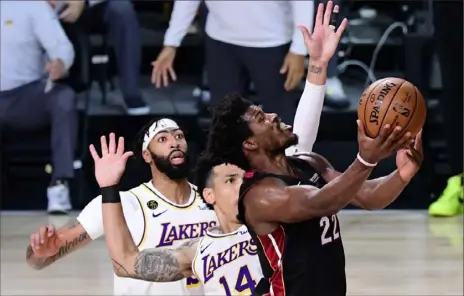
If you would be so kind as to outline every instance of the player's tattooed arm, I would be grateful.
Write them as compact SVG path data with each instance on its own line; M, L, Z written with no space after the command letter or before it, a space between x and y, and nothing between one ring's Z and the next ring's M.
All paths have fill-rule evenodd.
M397 170L386 176L365 181L356 196L351 200L351 204L358 207L368 210L377 210L382 209L388 206L397 198L407 185L408 183L401 180ZM315 169L321 173L321 175L326 182L330 182L342 174L341 172L336 171L326 158L316 153L310 153L309 155L302 157L312 165Z
M103 222L105 234L106 245L111 258L115 274L121 277L125 277L139 279L147 281L162 282L177 281L192 274L191 264L195 254L197 243L196 241L190 241L176 249L153 248L140 251L134 242L126 222L122 208L121 203L102 203Z
M29 266L38 270L45 268L66 255L78 249L83 247L92 241L92 240L83 227L76 219L58 229L51 237L46 239L54 240L57 237L59 241L59 245L45 242L37 247L28 246L26 252L26 260ZM46 235L46 227L41 227L38 232L32 235L40 235L40 231L45 232L41 235Z
M121 277L127 277L155 282L167 282L176 281L192 275L193 273L191 267L198 245L198 238L185 243L177 249L164 249L158 248L146 249L139 252L130 262L122 263L115 260L112 260L115 273Z

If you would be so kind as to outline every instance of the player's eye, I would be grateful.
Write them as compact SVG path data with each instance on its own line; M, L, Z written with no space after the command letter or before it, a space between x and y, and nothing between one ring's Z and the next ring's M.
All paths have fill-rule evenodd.
M229 178L226 180L226 184L228 184L233 183L234 179L235 178Z
M159 137L158 140L159 143L162 143L166 141L166 137L162 136L163 137Z
M181 134L177 134L175 137L176 140L179 140L184 138L184 135L180 133Z

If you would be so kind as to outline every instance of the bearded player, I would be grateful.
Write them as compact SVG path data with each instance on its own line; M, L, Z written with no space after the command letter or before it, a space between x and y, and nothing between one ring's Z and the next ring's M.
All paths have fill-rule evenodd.
M179 246L196 238L203 236L208 228L217 225L217 219L213 211L209 210L196 191L196 187L188 182L187 177L190 170L188 163L188 149L184 134L175 121L169 119L161 119L150 123L142 129L136 140L137 144L135 149L141 154L145 162L151 166L152 180L125 192L121 192L123 212L129 228L131 242L136 248L141 250L154 248L158 250L169 249ZM30 266L36 269L41 269L60 259L69 253L84 247L105 234L102 215L102 199L99 195L89 203L78 216L76 221L57 230L51 225L41 227L38 232L32 234L27 252L27 261ZM114 295L203 295L202 286L196 278L180 279L176 282L168 283L156 283L120 277L119 270L115 269L114 286ZM143 278L150 270L143 266L138 269L139 278Z
M219 225L208 229L204 237L189 241L175 248L152 248L140 250L135 246L128 226L125 220L121 200L116 187L125 169L125 162L130 152L124 153L124 139L120 138L117 145L114 134L110 134L108 145L102 145L102 150L107 152L100 157L93 145L90 150L95 162L95 175L102 192L103 212L103 221L107 246L109 253L117 274L127 277L157 282L174 281L193 276L199 279L203 283L205 295L221 295L252 294L258 281L263 277L257 253L256 245L248 233L248 229L236 219L239 190L244 172L236 166L218 163L208 155L203 155L199 161L198 171L199 175L208 177L200 181L203 197L213 207L219 221ZM149 271L141 276L139 269L143 268Z
M421 132L413 140L409 131L400 137L402 128L385 125L376 139L367 138L362 124L358 121L358 138L359 152L354 161L344 173L337 172L325 158L315 153L296 153L291 157L285 156L284 149L297 143L299 138L274 114L266 114L257 106L237 95L231 95L215 108L207 146L215 158L248 171L241 186L238 205L239 219L246 225L257 244L264 275L271 285L270 295L326 295L337 296L346 295L345 259L337 212L350 203L366 209L381 209L393 202L419 169L422 159ZM324 73L341 35L340 28L336 31L330 24L332 3L330 1L323 16L323 7L319 6L313 34L305 33L305 40L310 57L308 81L314 83ZM396 151L397 170L385 177L366 181L376 164ZM345 19L340 27L344 29Z
M218 217L219 225L208 230L205 237L196 241L190 241L175 249L147 249L140 251L133 245L120 205L121 199L116 188L125 166L125 155L122 141L116 148L114 135L110 135L109 153L99 156L94 147L90 147L95 163L97 180L102 189L103 213L107 245L112 261L119 275L134 278L142 278L138 271L142 266L152 271L149 276L143 274L143 279L153 281L170 281L194 275L203 283L206 295L222 295L251 294L256 284L260 283L254 292L260 296L269 290L265 281L260 281L262 274L256 254L256 247L247 230L236 220L238 193L238 189L242 181L243 171L233 165L224 164L221 159L215 158L213 153L207 152L199 159L196 175L199 191L209 204L213 206ZM325 71L319 77L309 76L295 116L295 128L299 133L301 141L286 150L290 154L303 151L310 152L315 141L325 90ZM323 9L317 12L322 18ZM339 11L337 5L333 11Z

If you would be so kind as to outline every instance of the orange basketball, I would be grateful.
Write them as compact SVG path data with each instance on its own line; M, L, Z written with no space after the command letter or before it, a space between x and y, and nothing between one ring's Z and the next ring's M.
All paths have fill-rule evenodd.
M358 118L363 123L368 136L374 138L378 136L379 132L387 123L393 127L400 126L403 128L403 134L409 131L414 137L421 130L425 122L426 116L426 104L422 95L418 89L412 83L400 78L385 78L374 82L364 91L360 99L358 109Z

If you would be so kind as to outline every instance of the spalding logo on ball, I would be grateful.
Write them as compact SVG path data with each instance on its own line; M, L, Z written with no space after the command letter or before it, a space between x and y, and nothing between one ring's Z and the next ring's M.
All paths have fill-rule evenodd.
M367 136L374 138L377 137L381 128L388 124L394 127L398 126L402 127L402 135L409 131L413 137L421 130L425 122L426 116L426 105L423 97L419 90L412 83L400 78L384 78L373 83L364 91L360 99L358 109L358 118L364 125Z

